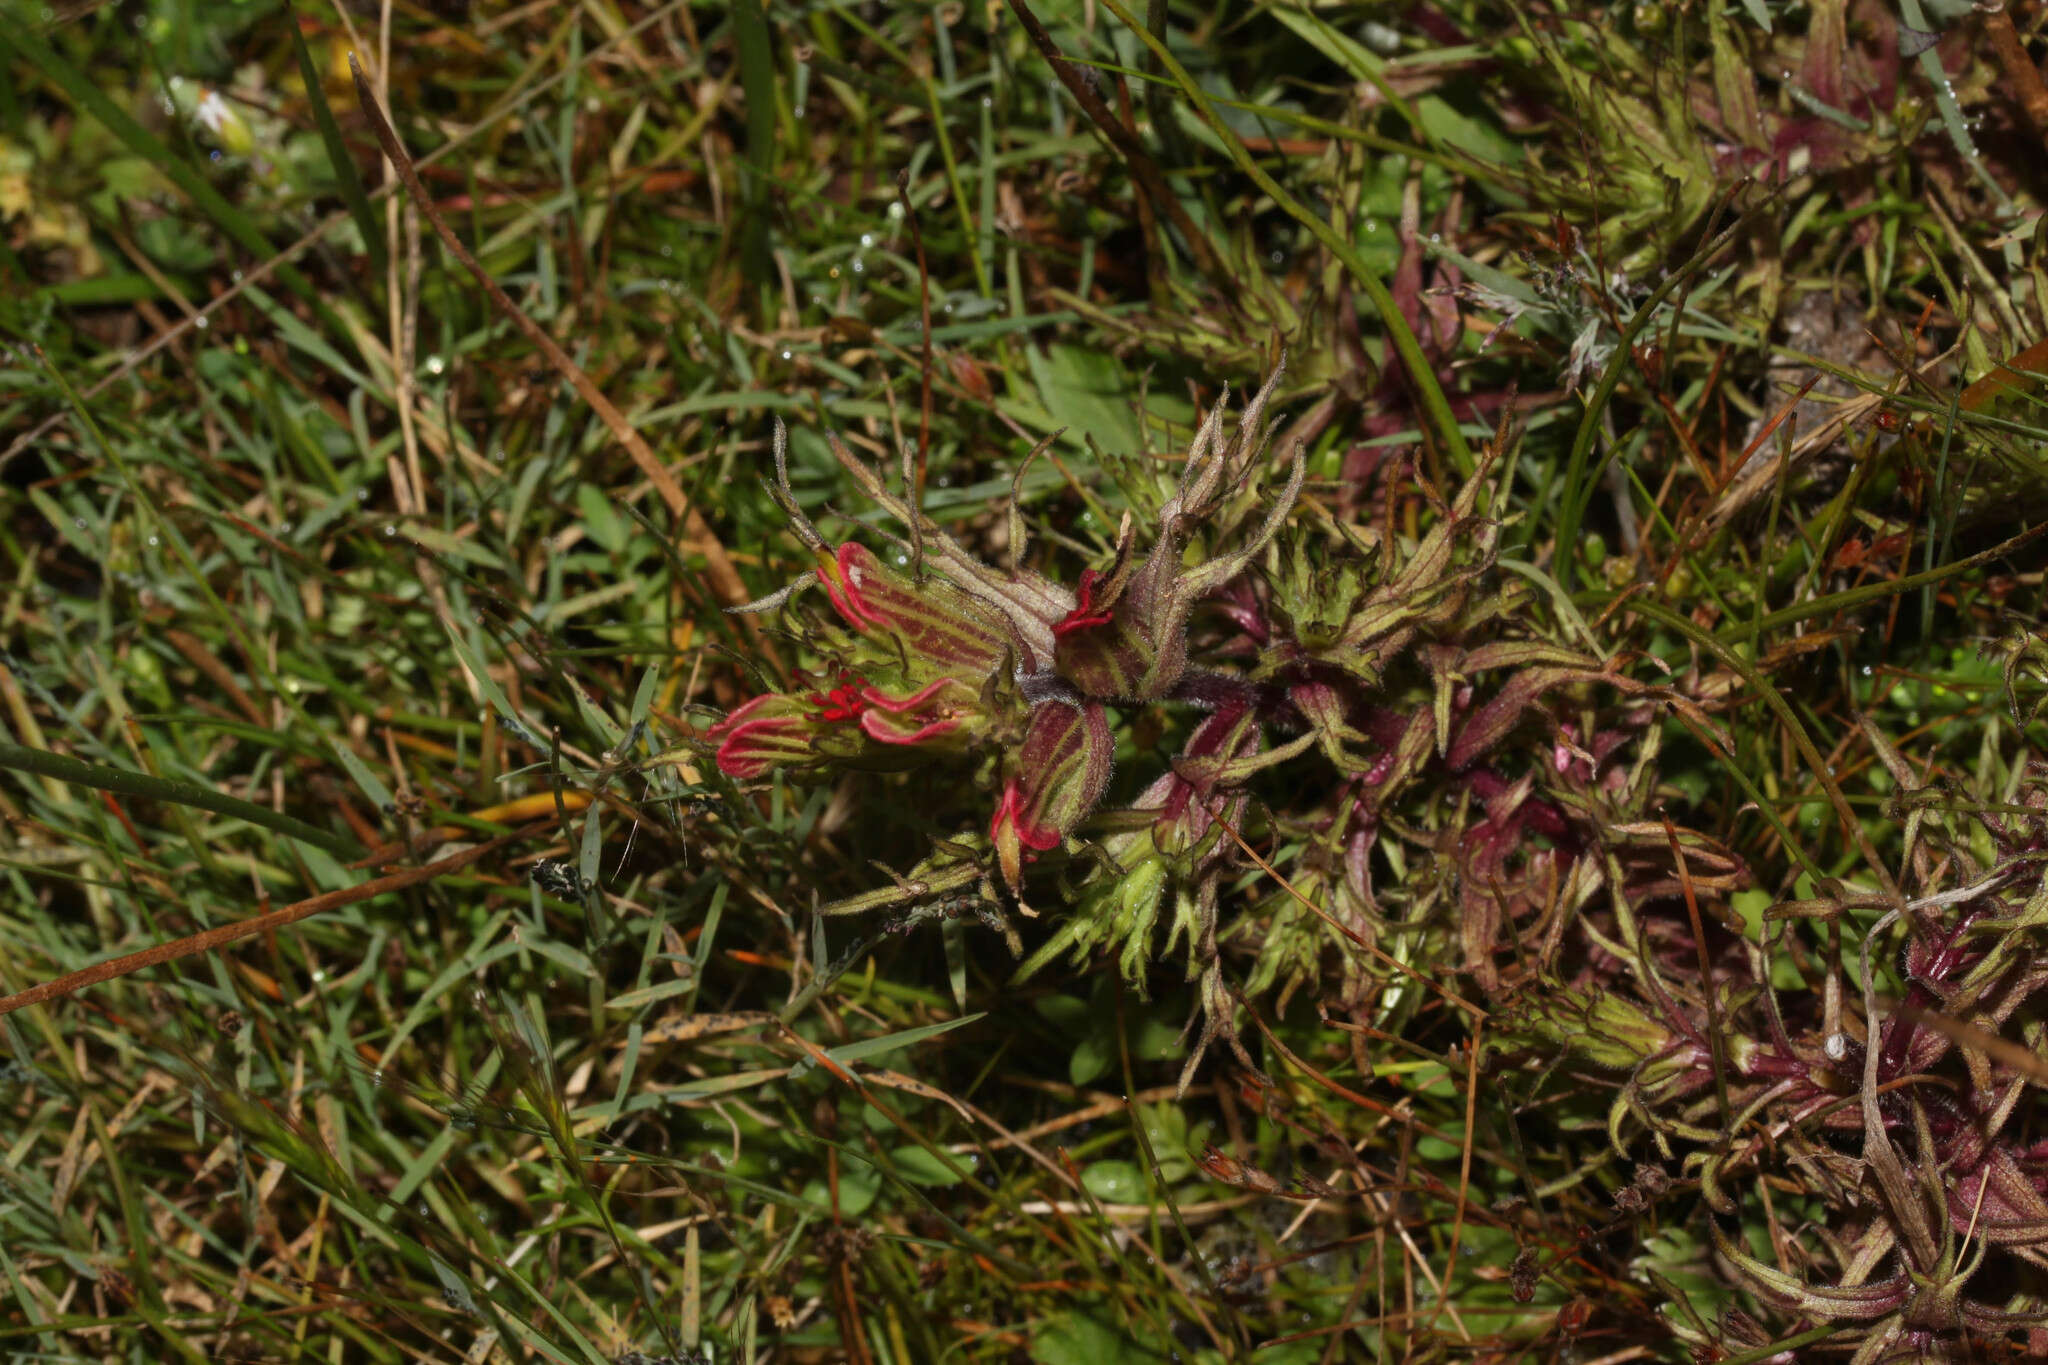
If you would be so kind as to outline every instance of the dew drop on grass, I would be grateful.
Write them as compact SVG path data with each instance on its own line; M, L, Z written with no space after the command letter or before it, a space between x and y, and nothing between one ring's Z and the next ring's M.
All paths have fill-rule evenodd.
M857 257L851 262L851 269L855 274L864 273L864 265L861 259Z
M859 237L860 245L864 248L871 247L874 242L872 234L864 233Z

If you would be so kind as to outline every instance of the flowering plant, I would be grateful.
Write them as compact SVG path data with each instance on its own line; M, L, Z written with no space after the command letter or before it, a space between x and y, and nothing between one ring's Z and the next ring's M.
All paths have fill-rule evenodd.
M1221 946L1233 937L1256 954L1248 984L1292 989L1320 975L1335 947L1349 994L1370 989L1366 967L1388 922L1373 886L1374 848L1389 838L1430 847L1446 869L1444 904L1409 907L1415 923L1444 926L1483 990L1501 990L1501 956L1541 963L1556 951L1553 919L1607 895L1620 899L1678 885L1653 856L1632 852L1610 831L1641 828L1650 783L1614 760L1665 705L1711 734L1715 724L1684 696L1628 677L1624 664L1536 638L1502 638L1527 589L1497 568L1498 525L1481 511L1509 436L1503 429L1472 478L1447 500L1418 480L1405 492L1435 501L1435 524L1406 542L1305 516L1292 523L1306 471L1296 449L1276 482L1264 424L1277 370L1227 433L1221 403L1197 427L1176 480L1127 466L1118 481L1129 503L1105 563L1082 570L1071 588L1025 566L1022 522L1011 509L1006 567L985 563L892 489L880 471L832 441L837 458L866 496L902 526L890 563L861 545L828 543L789 491L784 434L776 434L774 493L814 564L786 588L742 610L784 609L801 589L822 587L834 617L806 635L820 672L739 706L707 733L722 772L745 781L775 770L898 769L976 758L987 822L945 841L892 889L827 907L835 913L920 901L980 880L984 904L1020 906L1034 859L1059 862L1072 911L1019 966L1021 979L1064 953L1113 949L1129 981L1143 991L1162 920L1167 948L1184 945L1201 1027L1184 1079L1215 1039L1237 1044ZM1198 712L1178 752L1122 811L1100 817L1116 747L1109 706L1126 714ZM1285 890L1226 925L1226 889L1256 864ZM1292 764L1330 767L1297 806L1281 783L1254 807L1260 777ZM1595 689L1630 699L1630 708L1552 719L1550 698ZM1277 863L1255 852L1241 826L1256 808ZM1725 862L1688 872L1703 883L1739 875Z
M903 768L988 745L998 752L996 789L986 837L998 873L1013 894L1021 889L1027 860L1060 847L1101 801L1110 780L1114 743L1105 703L1200 699L1201 685L1187 680L1187 621L1196 601L1239 574L1283 521L1301 486L1301 460L1260 528L1235 549L1188 568L1183 564L1189 537L1254 476L1265 406L1279 375L1278 370L1248 406L1231 441L1221 437L1221 405L1196 433L1178 491L1159 512L1160 536L1142 566L1133 571L1134 528L1126 516L1110 571L1085 570L1076 593L1013 562L1006 571L987 566L885 486L880 474L833 441L834 452L867 493L909 529L895 569L855 542L832 546L798 507L788 485L786 436L777 425L775 495L817 565L788 587L740 611L781 608L803 587L822 587L841 625L813 640L832 663L808 685L753 697L706 732L721 772L748 780L775 768Z

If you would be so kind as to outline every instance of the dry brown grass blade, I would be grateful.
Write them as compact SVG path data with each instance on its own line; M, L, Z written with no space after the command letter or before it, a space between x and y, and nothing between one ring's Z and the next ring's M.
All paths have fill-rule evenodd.
M2007 360L1996 364L1990 372L1967 387L1959 403L1964 411L1981 412L1989 408L1993 401L2009 393L2016 396L2026 392L2039 382L2034 376L2048 367L2048 338L2030 345Z
M199 955L251 936L266 934L312 916L425 882L468 866L513 843L551 830L555 823L549 819L425 865L306 899L282 908L97 964L0 999L0 1015L69 995L84 988L182 958Z
M545 330L526 315L481 266L450 229L419 180L413 164L372 91L354 53L349 54L349 64L361 106L385 155L390 159L406 189L442 242L484 290L496 308L537 348L607 426L682 525L691 544L705 556L708 576L717 595L727 605L742 605L753 598L724 547L685 494L672 473L590 377ZM758 632L758 625L743 617L741 625L751 633Z
M1846 429L1874 415L1898 390L1889 393L1863 392L1842 401L1811 432L1796 436L1789 452L1773 449L1758 449L1738 465L1735 476L1720 493L1706 520L1708 530L1718 530L1767 493L1781 475L1781 468L1796 469L1840 438ZM1956 355L1955 347L1921 364L1913 377L1923 383L1931 379Z
M1463 1232L1470 1206L1471 1178L1478 1093L1479 1063L1482 1051L1483 1022L1475 1022L1467 1048L1467 1069L1464 1123L1461 1142L1460 1170L1449 1251L1443 1277L1444 1284L1453 1283L1460 1253ZM1436 1307L1439 1313L1449 1305L1448 1298L1440 1298ZM1435 1322L1437 1313L1432 1313L1431 1324Z

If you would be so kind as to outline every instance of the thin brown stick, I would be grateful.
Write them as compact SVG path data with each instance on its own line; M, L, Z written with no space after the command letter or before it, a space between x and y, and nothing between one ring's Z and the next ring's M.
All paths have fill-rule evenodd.
M1135 202L1139 224L1140 237L1145 253L1145 271L1148 288L1155 299L1161 297L1166 282L1164 258L1160 249L1157 216L1147 195L1139 195ZM1124 128L1135 137L1136 127L1127 83L1118 75L1113 78L1118 99L1117 112ZM1151 67L1157 65L1157 55L1148 53Z
M163 632L162 637L201 672L257 727L268 727L270 719L263 710L239 685L232 672L205 643L187 631L173 628Z
M384 153L391 160L407 190L445 246L480 285L500 312L537 348L607 426L682 525L687 537L704 556L714 592L728 605L741 605L753 597L726 551L685 494L671 472L589 376L545 330L528 317L479 264L450 229L419 180L412 161L388 121L353 53L348 58L361 106ZM752 632L759 627L745 617L741 623Z
M1669 817L1659 813L1672 852L1687 907L1701 973L1701 980L1708 1022L1707 1030L1719 1109L1725 1129L1733 1123L1725 1074L1723 1033L1712 972L1712 964L1704 936L1703 921L1688 863L1676 829Z
M1134 134L1127 129L1082 76L1078 67L1063 55L1025 0L1008 0L1009 7L1018 17L1034 45L1088 117L1126 161L1142 189L1179 232L1193 254L1198 269L1234 308L1237 291L1227 268L1206 235L1196 226L1165 180L1164 175Z
M451 855L436 862L312 897L276 910L93 965L0 999L0 1015L69 995L90 986L176 960L205 953L246 938L269 933L312 916L409 887L468 866L512 843L548 831L553 822L544 821Z
M1978 1052L2009 1065L2039 1084L2048 1085L2048 1061L2024 1046L1970 1023L1936 1012L1902 1004L1894 1011L1897 1016L1917 1025L1922 1025L1942 1034L1961 1047Z
M1467 1050L1468 1071L1459 1182L1449 1250L1442 1280L1447 1286L1454 1282L1469 1205L1471 1168L1474 1149L1474 1125L1476 1121L1477 1088L1484 1022L1475 1022ZM1441 1312L1449 1303L1448 1298L1439 1298L1436 1312ZM1437 1315L1433 1312L1431 1320L1433 1324Z
M2048 143L2048 87L2044 87L2040 72L2028 54L2003 1L1978 6L1983 17L1985 30L2011 88L2036 138Z

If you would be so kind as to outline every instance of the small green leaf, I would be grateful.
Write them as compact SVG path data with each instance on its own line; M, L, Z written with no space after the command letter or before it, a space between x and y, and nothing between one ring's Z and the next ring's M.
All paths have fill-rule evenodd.
M635 692L629 715L629 725L635 731L645 723L651 710L652 701L660 678L660 669L658 665L650 665L643 673Z
M1521 162L1522 147L1492 125L1466 115L1441 98L1430 94L1417 100L1416 110L1421 123L1430 136L1471 155L1502 165L1512 165Z
M605 491L590 483L577 486L576 498L583 527L591 540L607 552L617 553L623 549L630 536L630 527L619 515Z
M964 924L956 918L941 921L941 934L948 970L949 983L956 1006L964 1011L967 1003L967 968Z
M842 1163L838 1181L838 1211L842 1217L857 1217L865 1213L874 1202L882 1184L881 1173L872 1167L848 1161ZM824 1180L812 1180L805 1185L801 1195L805 1201L828 1211L832 1208L831 1191Z
M1086 1025L1090 1012L1090 1006L1084 1001L1072 995L1059 994L1040 997L1033 1002L1033 1007L1038 1014L1049 1023L1064 1032L1078 1032Z
M1091 1036L1083 1039L1070 1056L1069 1073L1070 1082L1076 1086L1087 1085L1108 1070L1112 1060L1110 1046L1100 1038Z
M1757 889L1736 892L1730 899L1731 906L1743 921L1745 937L1761 941L1764 930L1764 915L1774 900L1769 892Z
M1141 449L1144 443L1128 396L1135 387L1112 356L1104 352L1066 346L1051 346L1043 354L1027 349L1031 374L1050 425L1067 428L1066 442L1080 448L1091 435L1100 447L1119 453Z
M923 1147L906 1145L894 1149L889 1155L897 1174L911 1184L927 1187L944 1187L957 1184L961 1177Z
M1090 1163L1082 1172L1082 1184L1092 1196L1105 1203L1130 1205L1146 1202L1149 1190L1149 1183L1143 1171L1133 1162L1122 1160L1106 1160Z
M1074 1313L1050 1319L1034 1333L1030 1349L1031 1359L1039 1365L1124 1365L1144 1358L1137 1354L1130 1341L1110 1327L1092 1317Z
M593 804L585 815L584 829L579 852L578 875L584 885L589 888L595 888L599 882L601 870L602 837L599 814L601 807Z
M1180 1056L1184 1050L1181 1044L1182 1025L1158 1011L1149 1011L1137 1021L1130 1042L1133 1059L1148 1061L1160 1061Z

